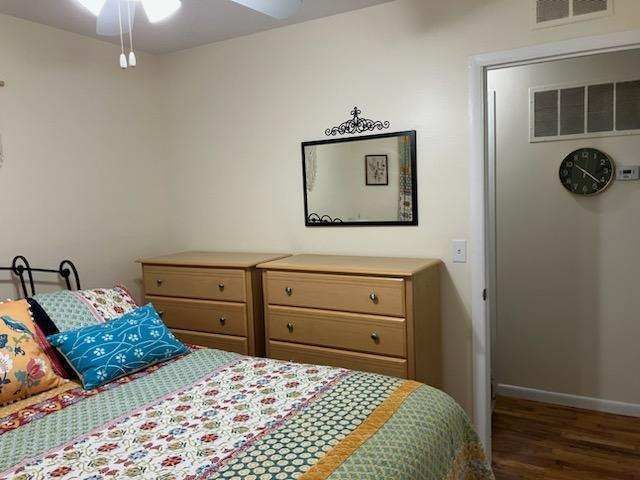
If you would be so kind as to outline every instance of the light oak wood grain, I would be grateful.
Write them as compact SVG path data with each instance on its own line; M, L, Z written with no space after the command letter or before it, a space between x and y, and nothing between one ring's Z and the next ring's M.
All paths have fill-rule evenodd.
M376 373L403 378L407 378L406 360L402 359L328 348L282 342L271 340L269 348L272 358L296 362L331 366Z
M438 264L417 273L406 280L407 324L408 359L410 376L430 385L438 388L442 387L442 331L440 305L440 265Z
M152 303L157 310L162 312L162 319L168 327L177 329L240 336L247 336L247 326L246 307L244 303L238 303L196 300L165 297L147 296L146 301Z
M275 305L300 306L304 307L404 317L405 313L404 284L403 279L389 278L290 272L267 271L267 278L269 286L268 304ZM376 300L371 300L370 295L375 295Z
M193 298L244 302L246 298L245 287L245 271L237 269L216 269L192 268L172 266L163 266L143 265L144 273L144 288L147 295Z
M248 347L246 337L240 337L206 333L175 329L171 329L177 338L186 343L197 345L209 348L218 349L234 352L246 355L248 354Z
M273 270L288 270L312 272L335 273L381 276L409 277L422 270L441 264L441 260L434 259L401 258L354 256L330 255L299 254L276 260L259 264L258 268Z
M153 302L158 310L164 310L165 321L184 338L195 344L257 356L265 355L264 313L262 287L262 271L256 270L255 265L260 262L283 257L283 254L241 253L233 252L185 252L176 254L141 259L144 289L149 301Z
M263 283L265 306L266 351L268 356L310 363L318 362L338 366L403 376L436 386L441 386L442 366L440 311L440 261L427 259L406 259L313 255L297 255L264 264ZM372 338L374 331L379 339L376 343ZM371 293L375 293L375 302L370 299Z
M291 307L269 306L269 324L270 338L295 343L311 343L315 345L384 355L402 357L406 357L406 337L405 320L400 318L357 314Z
M259 253L241 252L217 252L195 251L189 251L166 255L139 259L137 262L148 265L168 265L190 267L229 268L235 268L246 269L255 267L258 264L286 257L288 254Z

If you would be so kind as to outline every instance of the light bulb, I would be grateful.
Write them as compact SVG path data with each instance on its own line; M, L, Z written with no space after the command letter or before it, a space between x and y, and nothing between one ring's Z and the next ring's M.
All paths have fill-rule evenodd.
M126 69L128 67L126 55L123 53L121 53L119 62L122 69Z
M77 0L80 4L92 13L93 15L98 16L107 0Z
M141 0L149 22L156 23L161 21L167 18L177 11L181 6L180 0Z
M137 61L135 53L132 51L130 51L129 56L129 66L134 67L136 67L137 63Z

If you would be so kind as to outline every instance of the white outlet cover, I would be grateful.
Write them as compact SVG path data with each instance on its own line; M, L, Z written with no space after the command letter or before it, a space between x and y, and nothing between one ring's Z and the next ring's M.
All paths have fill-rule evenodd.
M453 263L467 263L467 240L453 240Z

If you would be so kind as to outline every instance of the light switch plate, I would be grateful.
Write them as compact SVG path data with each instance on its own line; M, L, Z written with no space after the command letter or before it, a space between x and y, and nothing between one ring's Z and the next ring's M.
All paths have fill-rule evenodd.
M467 263L467 240L453 240L453 263Z

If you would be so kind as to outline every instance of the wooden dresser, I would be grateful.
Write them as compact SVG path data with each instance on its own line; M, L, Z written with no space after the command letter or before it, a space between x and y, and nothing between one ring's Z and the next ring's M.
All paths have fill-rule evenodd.
M264 356L264 324L262 296L262 279L255 267L258 263L281 258L286 255L251 253L196 252L185 252L176 254L137 260L142 264L143 282L146 301L153 303L165 322L180 339L188 343L251 355Z
M290 257L259 264L258 268L263 269L263 286L265 302L266 341L267 357L306 363L331 365L413 379L439 387L441 380L440 296L439 283L440 260L395 258L312 255L295 255Z

